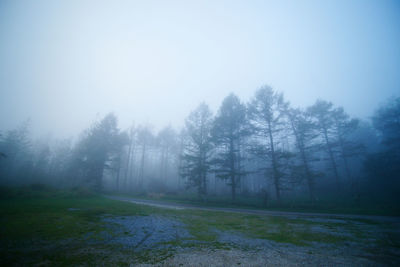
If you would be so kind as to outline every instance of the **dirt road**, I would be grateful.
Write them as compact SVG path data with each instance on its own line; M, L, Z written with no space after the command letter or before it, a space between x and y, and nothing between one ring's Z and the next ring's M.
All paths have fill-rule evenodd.
M135 204L139 204L152 206L161 208L178 209L191 209L209 211L216 211L227 212L240 213L260 215L273 216L298 217L314 217L333 218L356 219L363 219L384 222L400 223L400 217L388 216L357 215L347 214L322 213L300 212L276 211L251 209L237 208L211 207L203 207L189 204L185 204L181 203L152 200L141 199L129 197L116 196L106 195L105 197L116 200L130 202Z

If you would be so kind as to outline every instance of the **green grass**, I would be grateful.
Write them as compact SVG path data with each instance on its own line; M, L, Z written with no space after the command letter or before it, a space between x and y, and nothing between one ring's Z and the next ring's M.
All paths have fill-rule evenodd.
M96 244L90 246L91 250L85 252L87 245L83 242L89 238L101 240L101 231L110 231L102 221L102 216L114 215L141 216L157 213L155 209L150 207L135 205L108 199L83 190L65 191L46 189L37 190L25 187L24 188L10 189L0 200L0 265L4 266L13 265L30 265L48 261L67 266L90 262L94 259L107 263L107 259L101 258L123 253L122 249L117 246ZM130 259L140 259L140 255L131 255ZM120 257L123 259L126 255Z
M103 226L100 220L101 216L106 214L123 215L146 215L152 212L151 208L123 203L97 196L83 197L66 196L60 193L60 196L42 197L14 198L4 199L0 201L0 219L1 229L0 233L3 239L37 238L50 239L72 238L81 236L83 233L92 232L98 232L104 230Z

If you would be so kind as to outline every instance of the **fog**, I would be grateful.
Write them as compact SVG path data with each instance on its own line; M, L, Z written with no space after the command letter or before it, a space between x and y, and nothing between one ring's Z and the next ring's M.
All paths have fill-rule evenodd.
M0 130L3 132L14 128L27 119L31 119L31 131L37 137L49 134L57 138L75 137L94 121L111 112L118 116L120 128L125 129L132 124L153 124L156 130L170 124L178 131L184 124L185 117L204 100L215 113L224 97L232 92L247 102L257 89L266 83L282 93L294 107L307 107L319 99L325 99L343 107L351 116L366 119L388 98L397 94L400 87L400 5L395 1L96 1L50 1L0 1Z
M400 266L400 2L396 0L307 0L302 1L232 0L157 0L64 0L0 0L0 266L296 266Z
M0 185L17 186L40 183L63 188L83 188L97 192L110 192L136 194L188 194L206 202L213 197L222 197L236 203L237 199L251 197L262 207L303 199L309 204L335 203L334 199L340 199L350 206L387 205L391 207L400 194L399 172L400 46L400 5L395 2L355 1L258 2L230 1L189 2L181 1L64 1L2 1L0 7Z

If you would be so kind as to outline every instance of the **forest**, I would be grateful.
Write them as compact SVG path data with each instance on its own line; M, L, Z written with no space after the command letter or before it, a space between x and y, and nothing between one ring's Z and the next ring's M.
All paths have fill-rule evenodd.
M45 137L34 140L30 134L30 120L23 122L17 128L0 133L0 181L2 185L15 186L34 184L44 184L59 188L83 188L97 192L110 192L135 195L191 196L204 203L217 196L233 203L239 203L244 199L253 199L260 205L265 206L302 202L313 204L343 201L351 206L380 205L396 206L400 199L400 98L390 98L370 115L370 119L362 120L349 116L344 109L320 98L310 107L294 108L285 99L283 94L266 85L256 90L253 97L246 104L234 94L226 95L215 115L206 103L199 104L187 117L182 130L167 126L156 132L150 124L134 124L128 129L119 129L117 114L110 113L95 121L75 139L60 140Z

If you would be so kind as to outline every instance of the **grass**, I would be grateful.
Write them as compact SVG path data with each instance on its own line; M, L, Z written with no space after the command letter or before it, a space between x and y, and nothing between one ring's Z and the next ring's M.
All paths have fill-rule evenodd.
M194 194L183 193L181 194L116 194L119 195L151 200L156 200L207 207L246 208L267 210L276 211L306 212L317 213L348 214L367 215L400 216L400 207L393 202L385 203L374 202L365 200L362 205L356 205L353 200L343 197L338 198L336 197L326 197L312 203L306 198L288 198L283 200L279 203L275 200L270 200L265 208L263 204L263 199L257 196L244 196L238 195L234 203L229 196L208 196L207 201L203 201Z
M155 214L172 218L183 222L192 236L189 240L170 241L170 245L176 247L229 249L231 245L220 242L218 238L220 232L228 232L248 238L266 239L271 241L299 246L309 246L313 243L322 243L339 245L347 241L362 242L375 233L367 233L359 228L360 224L379 229L390 230L391 225L381 225L375 222L357 219L340 222L316 222L304 219L272 216L264 216L212 211L162 209L154 207L138 205L109 199L81 189L69 191L62 191L45 188L25 187L16 189L0 189L3 193L0 202L0 265L4 266L15 265L30 265L49 262L49 265L63 265L67 266L94 263L105 265L127 265L132 262L140 262L155 263L173 255L173 250L162 249L155 251L144 251L140 253L134 253L117 245L106 244L101 242L102 232L110 230L101 219L105 216L144 216ZM388 246L398 248L399 240L398 236L393 236L389 239L385 235L374 242L380 246ZM100 241L89 246L85 242L88 238ZM350 236L336 234L342 231L350 232ZM315 227L323 227L327 231L315 231ZM122 230L121 235L130 235Z
M86 251L85 240L89 238L101 240L101 233L109 230L101 220L102 216L113 215L121 216L126 215L132 216L137 215L142 216L157 213L153 208L125 203L108 199L92 193L80 190L68 191L63 191L48 189L35 189L25 187L16 189L9 189L0 200L0 265L4 266L15 265L31 265L38 262L46 261L55 262L59 265L69 266L84 262L90 262L94 259L98 260L108 255L122 253L120 248L110 245L103 246L101 242L90 246L92 250Z
M97 196L83 197L70 196L60 193L59 196L12 198L0 200L0 219L1 229L0 233L3 239L21 239L31 238L52 239L71 238L78 237L87 232L98 232L104 230L100 221L101 215L109 214L120 215L146 215L152 212L150 208L122 203Z
M217 240L217 232L213 231L214 229L220 231L226 231L241 234L245 237L271 240L280 243L287 243L300 246L309 246L312 242L331 243L335 243L352 240L351 238L328 233L318 233L312 230L312 226L321 224L301 219L297 219L284 217L266 216L226 213L203 211L180 211L181 216L181 220L187 224L191 234L201 241L214 242ZM188 213L186 216L182 216L182 213ZM329 223L330 227L336 228Z

